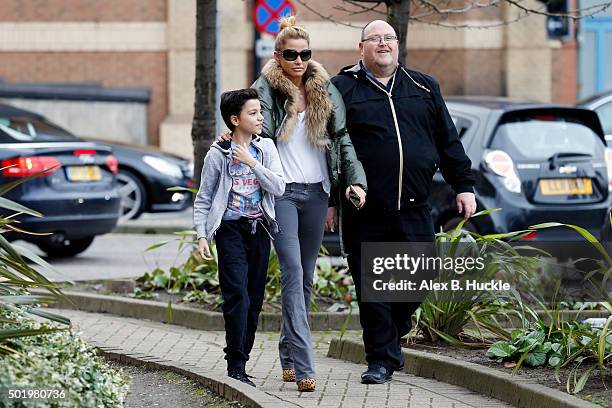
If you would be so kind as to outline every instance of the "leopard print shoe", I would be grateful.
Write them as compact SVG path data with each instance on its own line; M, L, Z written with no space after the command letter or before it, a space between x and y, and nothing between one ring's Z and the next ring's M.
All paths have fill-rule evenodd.
M306 379L299 380L297 383L298 391L303 392L311 392L315 391L316 385L316 380L311 378L304 378Z
M283 369L282 372L282 380L285 382L295 382L296 380L296 374L295 369Z

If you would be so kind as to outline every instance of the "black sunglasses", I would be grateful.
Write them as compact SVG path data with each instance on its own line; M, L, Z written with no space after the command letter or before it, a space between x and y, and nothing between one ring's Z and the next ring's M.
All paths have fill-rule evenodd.
M287 49L285 50L275 52L280 55L287 61L295 61L299 56L302 61L307 61L311 59L312 53L311 49L305 49L299 52L293 49Z

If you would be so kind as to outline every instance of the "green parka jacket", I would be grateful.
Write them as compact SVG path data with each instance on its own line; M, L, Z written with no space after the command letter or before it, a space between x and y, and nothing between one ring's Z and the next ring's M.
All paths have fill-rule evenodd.
M361 164L357 158L356 153L346 129L346 116L344 104L341 94L329 80L329 76L323 67L315 61L310 60L304 78L307 104L306 117L307 136L312 145L326 151L326 155L332 189L330 196L330 206L337 205L339 218L342 216L342 207L346 202L344 192L349 185L359 185L367 192L367 183L365 173ZM296 124L298 113L299 90L284 74L281 68L275 60L270 60L262 70L262 74L251 87L258 90L264 118L263 129L260 136L272 138L275 142L289 140ZM342 235L340 230L341 248L342 246Z

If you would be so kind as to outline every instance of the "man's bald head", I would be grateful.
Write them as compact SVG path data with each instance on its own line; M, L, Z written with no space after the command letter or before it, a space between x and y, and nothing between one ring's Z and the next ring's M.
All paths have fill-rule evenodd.
M396 68L398 63L398 46L397 35L393 27L386 22L381 20L374 20L366 25L362 31L362 37L359 46L364 66L378 78L383 78L392 75Z
M365 25L362 30L361 35L361 41L362 41L366 38L369 33L379 27L384 27L389 29L396 35L395 31L392 26L385 21L381 20L373 20Z

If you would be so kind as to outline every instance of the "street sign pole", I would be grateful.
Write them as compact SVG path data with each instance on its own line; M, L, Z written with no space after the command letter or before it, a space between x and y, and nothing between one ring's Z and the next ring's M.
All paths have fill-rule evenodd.
M255 31L253 47L253 79L259 77L261 66L260 58L268 58L272 56L271 47L273 51L273 43L267 38L262 38L261 34L267 34L275 37L279 31L279 18L296 14L296 8L290 0L257 0L253 8L253 22L255 27Z
M219 12L215 6L216 16L216 25L217 29L215 35L215 58L216 62L215 67L215 73L216 77L215 86L215 98L216 106L220 106L220 95L222 75L221 68L220 36L220 30L218 29L220 26L220 19ZM219 109L215 109L216 114L215 116L216 130L216 134L219 134L221 132L223 120Z
M256 81L254 80L259 76L261 68L260 58L257 54L257 44L261 37L260 32L256 29L258 28L254 28L254 34L253 51L252 56L253 54L253 77L252 81Z

